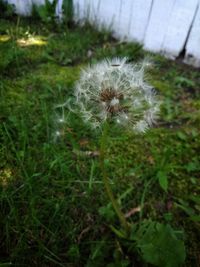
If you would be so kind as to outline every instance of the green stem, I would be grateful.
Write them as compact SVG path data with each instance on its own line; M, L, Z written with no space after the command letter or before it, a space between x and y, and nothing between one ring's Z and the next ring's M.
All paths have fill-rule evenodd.
M108 133L108 127L109 125L106 121L103 126L103 130L100 145L100 166L102 173L102 177L106 192L109 198L118 217L127 235L129 234L129 226L126 220L124 215L121 211L119 205L117 201L114 197L112 190L110 186L109 180L107 174L105 164L105 160L106 148Z

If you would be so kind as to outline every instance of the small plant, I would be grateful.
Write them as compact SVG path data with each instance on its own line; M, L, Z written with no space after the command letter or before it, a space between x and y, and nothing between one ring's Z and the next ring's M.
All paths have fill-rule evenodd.
M48 25L58 25L59 23L65 25L69 26L72 24L73 16L73 0L64 0L62 4L62 10L61 17L62 17L60 21L58 21L58 17L56 15L56 10L58 2L58 0L52 0L54 1L46 0L44 1L46 2L42 5L38 5L34 4L32 8L32 17L33 17L38 20L38 19L42 22Z
M32 8L32 17L38 20L38 19L42 21L43 23L48 24L54 24L55 22L56 16L55 14L56 10L57 0L53 0L52 2L48 0L45 0L45 4L41 5L36 5L34 4Z
M160 104L152 87L144 79L145 70L150 64L146 61L135 65L128 63L126 58L118 58L111 60L105 60L82 71L80 79L76 84L75 89L75 105L78 113L80 113L84 121L89 124L92 128L100 130L100 153L99 162L105 190L120 221L122 228L118 229L114 225L109 226L121 241L122 247L126 247L129 252L138 253L145 262L153 264L155 266L169 267L178 266L185 261L185 250L183 242L178 237L176 231L173 230L171 226L148 220L138 223L132 224L128 222L120 207L119 203L115 198L110 185L106 164L107 156L107 147L109 135L109 130L112 124L116 124L123 129L127 129L140 134L145 132L156 120Z
M9 4L4 0L0 0L0 18L11 18L13 16L14 12L15 8L14 10L14 6L15 5Z
M63 24L65 24L69 26L72 24L74 14L73 9L73 0L63 0L62 9L62 20Z

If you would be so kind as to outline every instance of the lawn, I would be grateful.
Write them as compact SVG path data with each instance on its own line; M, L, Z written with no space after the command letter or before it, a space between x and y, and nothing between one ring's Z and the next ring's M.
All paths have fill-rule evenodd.
M108 30L99 32L89 25L82 26L72 25L68 28L60 26L48 27L44 24L28 19L13 18L12 20L0 19L0 211L0 266L41 266L98 267L153 266L144 263L138 255L124 248L110 227L119 228L119 221L104 190L99 164L99 133L92 130L84 123L79 115L69 112L68 108L60 106L73 96L75 82L79 79L81 68L105 58L128 56L130 62L136 62L150 55L154 64L147 74L146 79L154 86L162 103L160 117L155 126L143 135L139 135L119 129L113 125L109 130L110 137L107 146L107 159L106 164L112 189L127 217L128 222L132 224L145 219L171 225L185 242L186 254L185 267L197 267L200 263L199 241L200 237L200 185L199 181L200 165L200 111L200 99L199 95L200 83L200 71L178 61L174 62L157 55L151 55L143 51L139 44L121 42L112 38Z

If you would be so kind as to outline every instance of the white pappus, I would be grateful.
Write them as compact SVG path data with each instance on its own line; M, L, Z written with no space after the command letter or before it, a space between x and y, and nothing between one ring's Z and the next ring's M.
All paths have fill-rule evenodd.
M79 81L75 84L75 101L79 111L84 121L91 124L93 128L101 127L102 124L107 120L115 122L123 127L127 127L136 132L145 132L155 121L159 112L160 102L158 101L153 88L145 81L144 76L145 69L150 65L147 61L136 64L128 63L127 58L115 58L110 60L109 59L101 61L101 62L88 67L82 71Z

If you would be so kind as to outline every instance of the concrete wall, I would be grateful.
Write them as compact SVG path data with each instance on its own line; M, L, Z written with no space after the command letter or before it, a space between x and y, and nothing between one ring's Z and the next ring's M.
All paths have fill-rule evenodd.
M200 68L200 0L74 0L75 19L84 21L85 18L98 25L111 28L115 36L120 39L124 39L128 41L135 41L143 44L146 50L163 54L173 59L177 58L180 54L184 55L184 62ZM44 3L44 0L6 0L10 3L15 3L17 10L17 12L24 15L30 13L32 3L40 4ZM56 12L61 17L61 12L62 0L58 0Z

